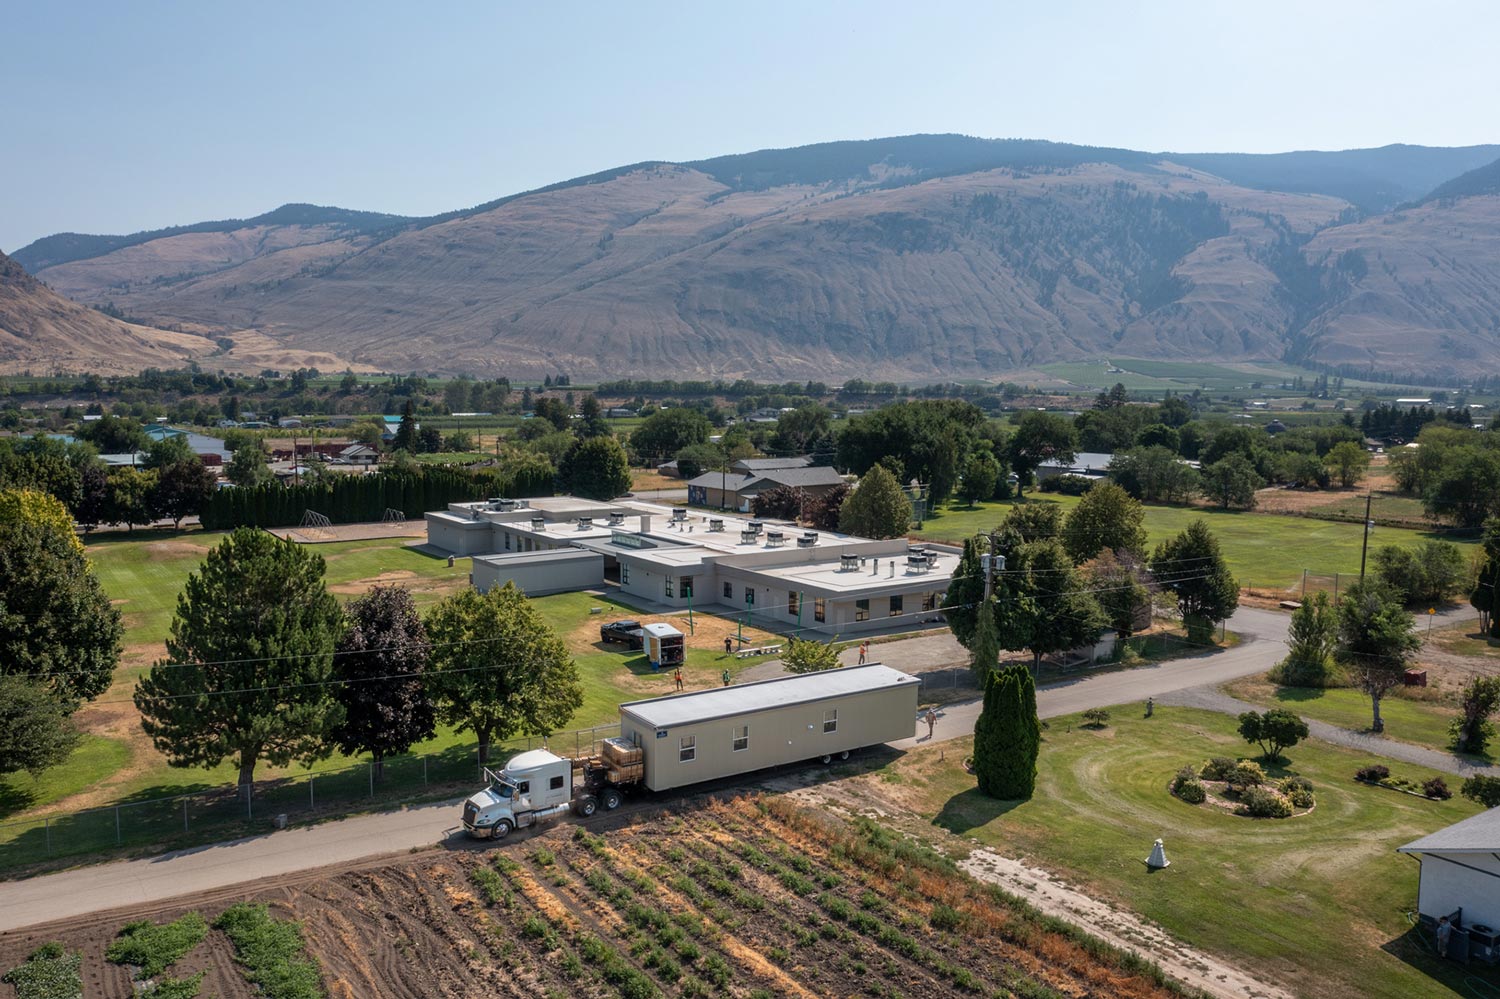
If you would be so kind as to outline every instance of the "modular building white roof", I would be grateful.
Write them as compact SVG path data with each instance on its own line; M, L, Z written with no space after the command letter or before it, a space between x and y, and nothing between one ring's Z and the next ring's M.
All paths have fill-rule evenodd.
M753 713L784 706L810 703L860 692L921 683L919 679L879 663L838 668L821 672L782 677L740 685L716 688L620 704L621 715L629 714L648 727L660 729L684 724Z
M1399 847L1397 852L1408 853L1442 853L1487 852L1500 851L1500 808L1493 808Z

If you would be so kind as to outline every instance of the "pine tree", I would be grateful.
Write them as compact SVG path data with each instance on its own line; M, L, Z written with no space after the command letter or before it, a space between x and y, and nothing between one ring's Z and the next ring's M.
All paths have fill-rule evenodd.
M970 664L982 687L992 672L996 669L1000 648L996 619L995 602L993 596L980 604L970 642L968 646L970 654Z
M885 467L876 464L862 477L859 484L847 498L840 513L840 531L861 537L881 540L904 536L910 527L913 515L912 506L896 479Z
M328 755L328 736L344 717L332 688L335 643L341 631L341 608L324 586L325 560L315 552L253 528L239 528L212 550L181 591L166 646L168 654L138 682L134 696L144 730L173 767L216 766L226 758L235 760L241 785L250 783L261 758L281 767L295 760L310 762Z
M400 423L392 444L392 450L403 450L409 453L415 453L418 445L417 428L413 403L409 399L403 407Z

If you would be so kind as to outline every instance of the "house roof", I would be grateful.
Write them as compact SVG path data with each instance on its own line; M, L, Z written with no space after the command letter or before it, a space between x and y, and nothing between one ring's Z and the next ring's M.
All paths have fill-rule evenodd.
M1110 453L1086 452L1077 452L1071 462L1065 463L1053 460L1041 463L1040 467L1049 468L1080 469L1103 471L1107 469L1114 456Z
M754 474L752 485L761 482L797 487L841 484L843 479L836 470L827 466L776 469Z
M704 473L687 483L690 486L718 488L722 487L734 491L754 480L756 476L733 474L726 474L718 471Z
M1397 848L1399 853L1490 852L1500 850L1500 808L1493 808Z
M748 472L808 467L812 459L807 456L796 456L794 457L780 457L739 459L729 464L732 469Z
M919 683L917 678L876 662L860 666L846 667L682 694L620 704L621 715L627 714L655 729L757 712L773 708L815 702L853 693Z

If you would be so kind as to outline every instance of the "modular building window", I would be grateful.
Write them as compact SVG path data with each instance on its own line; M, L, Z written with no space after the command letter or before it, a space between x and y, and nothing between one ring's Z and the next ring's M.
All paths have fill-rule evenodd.
M747 586L745 589L745 602L747 606L753 607L755 603L755 595L753 586Z
M902 595L894 595L889 598L889 616L893 617L900 616L903 612L904 601Z
M814 618L816 622L824 622L826 618L826 600L822 597L816 597L814 603Z
M795 616L799 613L800 607L800 597L798 591L788 591L787 612L789 616Z
M505 550L510 551L512 548L512 537L510 532L503 532Z
M858 599L855 603L855 621L867 621L869 617L869 599Z
M823 728L823 732L827 734L836 732L838 727L838 716L837 709L826 709L824 713Z
M683 576L679 582L679 593L682 598L691 598L693 595L693 589L694 577L690 576Z
M630 581L630 567L628 563L622 562L620 564L620 580L622 585L627 585Z
M674 597L674 578L669 576L664 578L664 593L665 597L670 598Z
M731 582L725 581L722 587L723 598L727 600L732 599L733 593L733 586Z
M732 743L732 751L736 752L748 750L748 726L740 726L735 728Z
M924 612L933 611L936 605L936 593L927 593L923 595L922 604L922 609Z
M691 762L695 760L696 756L696 736L686 736L680 738L679 759L680 762Z

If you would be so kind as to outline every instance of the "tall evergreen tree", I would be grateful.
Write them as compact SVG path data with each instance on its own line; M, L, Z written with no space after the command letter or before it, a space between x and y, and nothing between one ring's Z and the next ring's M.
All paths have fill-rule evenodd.
M992 672L996 669L1000 650L1000 643L996 622L996 611L992 597L979 605L972 636L969 646L971 668L983 686Z
M400 422L392 443L392 450L403 450L409 453L416 453L418 446L418 431L415 418L415 410L413 404L409 398L403 406Z
M565 724L583 701L578 667L561 641L513 581L482 594L470 588L459 592L434 605L425 621L432 648L431 660L441 721L475 733L481 762L488 761L491 744L516 735L545 735Z
M1157 546L1149 566L1159 584L1174 595L1191 641L1211 642L1214 624L1228 617L1238 607L1238 587L1223 558L1218 542L1202 519L1193 521L1183 532Z
M241 785L250 783L260 759L282 767L295 760L310 762L328 755L328 736L343 719L343 709L334 695L334 647L342 628L340 607L324 586L325 560L313 551L252 528L239 528L212 550L181 591L167 642L167 654L138 682L134 696L144 730L173 767L215 766L227 758L235 760Z
M1014 666L991 674L986 685L983 708L975 727L974 766L981 793L1004 800L1028 799L1034 794L1037 762L1040 745L1040 725L1034 710L1034 688L1024 667Z
M942 603L944 616L954 637L966 648L971 647L984 589L981 556L988 548L989 543L987 537L977 536L965 539L960 560L951 578Z
M348 605L345 614L345 629L338 643L334 674L340 682L335 692L344 709L344 720L332 733L332 741L343 753L371 752L376 780L382 779L384 757L407 752L413 744L431 738L435 731L435 707L427 691L425 672L430 654L425 630L411 595L404 587L376 585Z
M840 515L840 530L855 536L882 540L904 536L910 528L913 515L912 506L893 474L878 463L870 468L844 502Z

